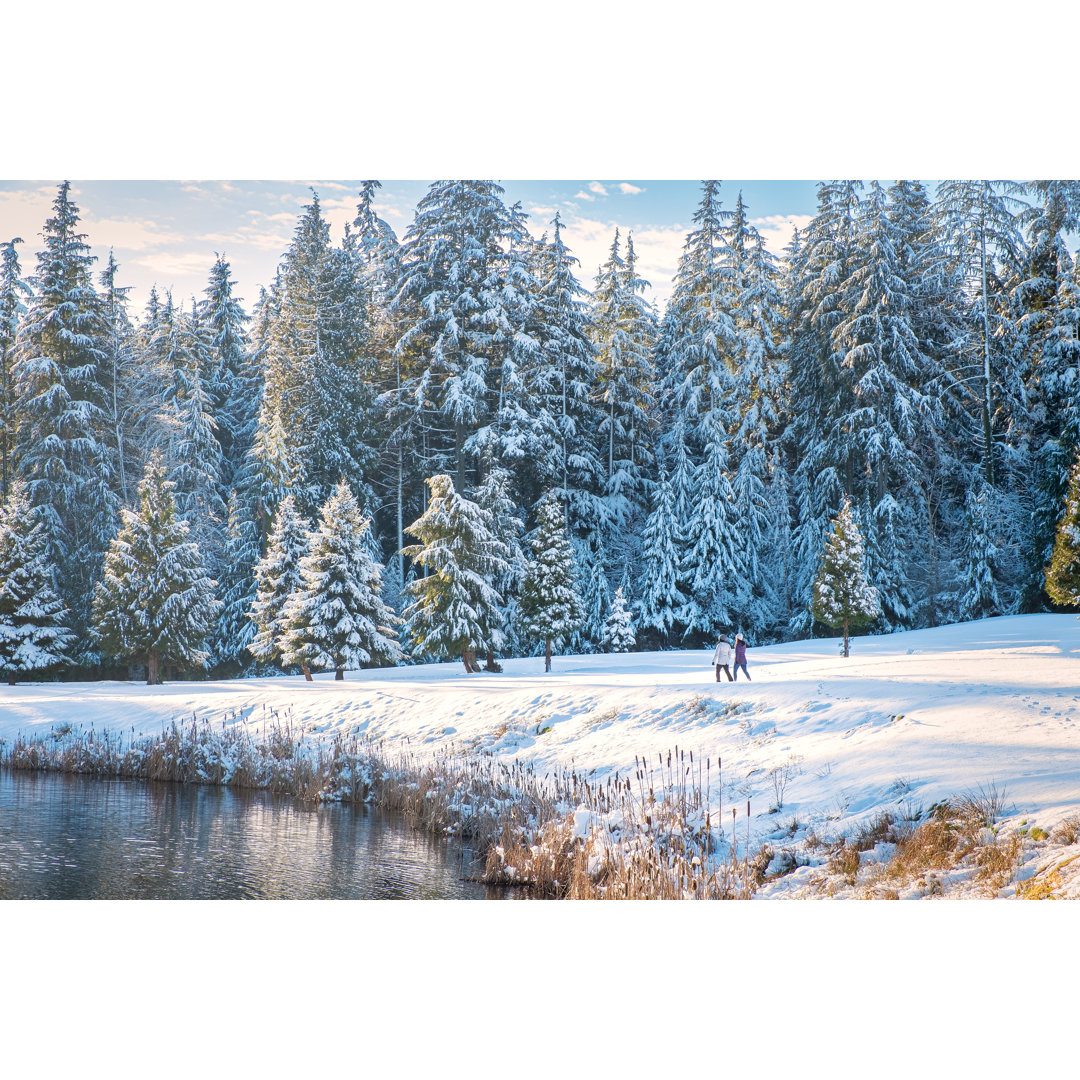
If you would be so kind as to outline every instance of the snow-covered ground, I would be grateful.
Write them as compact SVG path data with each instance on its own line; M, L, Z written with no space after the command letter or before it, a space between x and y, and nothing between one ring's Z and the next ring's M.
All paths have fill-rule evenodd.
M901 816L968 792L1004 792L1006 826L1047 829L1080 810L1080 621L1071 615L1014 616L853 641L850 658L841 658L835 639L749 649L750 682L716 683L708 651L557 657L545 676L542 658L505 661L503 674L466 675L459 663L352 672L340 683L330 675L208 682L177 682L159 687L117 682L27 684L0 688L0 738L47 733L56 722L144 735L175 719L203 717L258 726L273 708L315 736L365 734L415 752L451 749L533 764L538 774L569 765L603 780L615 772L633 775L635 756L655 759L675 748L711 762L712 804L737 805L740 845L744 839L746 799L751 801L751 844L797 845L810 829L835 837L887 810ZM761 889L759 896L821 895L812 884L821 867L805 866ZM1022 878L1071 851L1052 848L1029 843ZM1064 895L1080 896L1080 872L1067 877ZM965 896L962 878L949 891ZM775 810L780 784L783 806Z

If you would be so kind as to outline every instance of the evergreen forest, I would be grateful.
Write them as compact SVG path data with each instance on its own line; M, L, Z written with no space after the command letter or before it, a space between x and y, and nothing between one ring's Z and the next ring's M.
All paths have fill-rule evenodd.
M699 647L740 630L753 646L835 632L815 605L815 583L841 511L860 539L859 568L878 600L859 632L882 633L1080 603L1080 593L1046 583L1080 438L1080 271L1071 243L1080 229L1080 181L918 181L820 183L815 216L781 253L768 250L739 194L703 181L668 303L659 311L649 302L630 233L615 231L598 277L585 281L559 220L532 222L495 181L438 181L428 188L402 237L377 215L378 181L362 182L354 222L335 238L313 192L271 282L246 310L224 255L211 262L201 298L153 291L143 311L131 311L120 265L93 259L68 182L60 184L36 254L14 237L0 247L0 671L14 677L223 676L325 670L450 658L497 671L499 657L578 652Z

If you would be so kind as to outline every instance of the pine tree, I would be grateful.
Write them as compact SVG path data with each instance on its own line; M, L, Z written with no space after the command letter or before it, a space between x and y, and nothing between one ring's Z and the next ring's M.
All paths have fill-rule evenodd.
M118 659L141 658L147 666L147 685L159 684L161 662L188 667L205 667L210 656L204 646L213 629L222 604L214 597L215 582L207 576L197 545L189 540L189 523L179 518L161 454L153 453L138 489L138 510L121 510L123 524L106 555L103 580L95 586L93 601L93 635L105 653Z
M870 625L878 615L877 593L867 582L863 540L851 510L850 500L845 502L827 539L820 566L814 582L812 612L815 618L834 629L843 629L843 656L849 656L849 630Z
M342 680L346 669L397 664L403 657L393 627L399 620L382 600L381 566L370 557L364 535L370 528L370 518L364 518L346 482L342 479L332 497L321 507L319 527L309 537L309 552L299 562L300 583L288 600L281 616L287 628L282 643L283 661L298 664L310 680L310 669L335 669L335 680Z
M521 318L507 300L506 247L516 226L501 198L503 189L491 181L437 181L420 201L401 248L401 282L393 305L401 332L397 349L410 370L401 393L401 407L413 415L410 422L421 430L425 468L453 469L457 487L465 491L472 456L466 448L470 437L491 415L503 358Z
M584 614L584 620L570 643L574 649L581 652L599 651L603 640L604 631L611 604L610 589L607 574L607 557L602 535L598 534L576 545L576 561L582 569L582 587L581 592Z
M589 321L587 295L572 271L578 262L562 240L562 222L556 213L553 239L536 244L534 276L538 287L537 301L530 311L529 332L538 346L522 362L523 402L530 418L532 438L525 451L526 479L522 486L529 501L537 501L549 490L565 505L570 530L579 536L602 527L606 521L606 508L601 496L604 472L596 451L602 412L591 398L599 376L594 346L588 337Z
M284 636L287 628L283 613L287 600L300 586L299 565L309 549L308 529L297 511L295 499L292 495L283 497L276 510L265 553L254 567L255 597L250 605L248 617L254 624L255 632L247 647L249 653L260 663L282 662Z
M969 489L966 506L964 553L964 565L959 594L959 617L963 622L1002 613L1002 606L997 593L996 580L999 575L998 564L999 552L993 538L990 509L991 488L984 484Z
M706 442L704 459L695 472L692 515L687 525L687 548L682 574L688 588L687 603L678 617L685 627L684 636L691 635L706 640L713 640L721 629L732 624L737 611L748 608L746 545L737 532L737 509L729 477L726 441L714 413L703 427L702 436Z
M13 368L18 327L20 319L27 310L26 300L33 295L30 286L22 280L16 245L23 242L19 237L0 245L0 498L6 497L10 487L14 470L16 412Z
M602 640L603 651L611 653L625 653L634 648L636 641L630 611L625 601L622 586L616 590L604 628Z
M19 416L17 446L20 474L26 479L32 504L40 510L49 548L49 560L56 565L60 587L77 633L87 624L92 587L114 529L116 504L114 462L106 435L108 424L101 367L107 355L106 331L100 301L93 287L91 268L94 260L84 234L78 232L79 210L70 198L70 183L63 182L53 203L53 214L42 230L44 244L32 282L36 292L20 328L14 372Z
M354 251L333 248L316 193L294 230L293 241L279 269L264 315L265 344L260 355L265 384L252 456L252 472L287 478L288 492L295 495L303 511L312 512L326 501L340 477L344 477L362 505L370 501L366 473L375 462L371 426L374 420L375 369L368 355L364 321L366 306L360 261ZM263 430L266 424L274 424L280 433L268 438Z
M1080 606L1080 457L1072 468L1063 511L1057 525L1051 558L1045 572L1045 590L1053 603L1064 606Z
M198 308L198 319L207 336L206 370L203 374L221 452L220 484L222 500L226 499L228 491L235 486L253 442L258 413L258 374L252 365L246 325L251 320L233 294L235 286L228 261L220 253L211 269L208 284Z
M525 557L521 544L524 525L510 494L510 473L501 467L494 467L488 473L483 482L474 494L474 501L491 514L493 536L503 545L507 571L494 579L493 584L503 599L501 630L504 634L506 648L513 653L517 600L526 565ZM486 656L485 670L501 671L490 646Z
M428 507L422 516L405 529L421 543L405 548L404 553L429 574L406 584L406 592L416 599L404 612L407 631L420 654L460 656L468 673L480 670L475 658L476 651L498 651L505 642L501 626L503 598L493 583L510 572L506 548L495 534L492 513L456 492L451 477L440 473L427 481L430 493Z
M553 642L561 643L569 638L584 620L585 612L576 587L577 575L573 551L566 529L565 513L557 499L548 494L537 507L538 523L530 542L533 550L533 560L528 566L522 588L520 604L522 635L545 641L545 672L550 672Z
M129 479L139 472L138 429L141 412L137 396L137 367L139 359L136 344L136 333L127 311L127 295L131 287L118 285L117 278L119 268L110 249L108 262L100 275L102 315L105 328L105 353L101 366L101 381L104 387L107 440L115 460L116 474L115 488L122 505L129 504Z
M646 523L643 539L642 569L635 608L639 630L654 630L662 640L668 640L684 610L687 598L680 587L682 561L678 549L675 531L679 523L675 515L673 491L662 465L660 479L655 486L653 509Z
M66 625L64 605L56 593L53 569L47 561L43 529L30 505L25 485L16 478L0 508L0 672L6 676L9 685L14 685L18 673L43 673L70 662L67 652L73 636Z
M596 350L598 384L595 396L604 416L598 427L600 457L606 462L604 499L608 509L607 517L614 528L624 527L629 519L645 503L644 472L652 462L648 436L652 410L652 373L651 354L656 338L656 320L650 306L641 294L649 285L637 273L632 238L628 236L625 257L620 253L618 229L607 261L601 268L593 294L592 336Z
M965 331L960 343L958 373L964 396L978 417L984 479L993 486L996 482L994 426L1002 391L1001 342L1011 337L1003 281L1019 272L1023 243L1015 213L1021 206L1017 185L985 180L944 181L938 188L934 210L938 236L959 280L966 305Z
M245 511L235 491L229 495L227 532L220 573L220 594L223 605L214 640L213 655L216 664L244 665L248 646L256 630L248 613L256 596L257 585L253 571L259 559L258 533L255 521Z

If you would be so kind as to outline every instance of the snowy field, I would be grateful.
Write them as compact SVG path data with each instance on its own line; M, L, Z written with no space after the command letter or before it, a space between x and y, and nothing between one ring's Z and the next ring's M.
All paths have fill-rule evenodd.
M675 748L711 762L713 804L738 807L739 845L745 840L745 806L751 801L751 843L791 844L786 834L796 822L795 844L810 829L836 837L886 810L901 815L962 794L995 789L1004 795L1007 826L1049 829L1080 808L1080 621L1070 615L1030 615L854 640L850 659L840 657L836 640L818 640L748 650L752 682L715 683L710 650L554 658L551 674L543 674L543 658L506 661L503 674L466 675L459 663L352 672L340 683L330 675L208 682L179 682L156 687L121 682L30 684L0 688L0 737L45 735L56 722L146 735L175 719L201 718L259 726L273 708L313 736L368 735L416 753L451 750L531 763L539 774L569 765L602 780L616 772L633 775L635 755L656 758ZM761 888L759 897L816 895L812 883L816 867L806 866ZM1030 844L1022 876L1074 852ZM1067 880L1065 895L1080 896L1080 872ZM965 895L962 880L951 883L950 895Z

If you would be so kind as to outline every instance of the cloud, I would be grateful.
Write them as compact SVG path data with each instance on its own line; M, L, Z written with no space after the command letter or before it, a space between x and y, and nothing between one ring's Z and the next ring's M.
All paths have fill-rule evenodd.
M142 252L159 250L166 247L186 243L187 237L160 225L156 221L118 218L103 218L87 215L81 224L93 243L110 247L119 252Z
M575 194L574 198L589 202L596 201L593 195L589 194L583 190L581 190Z
M645 189L641 187L638 187L627 182L620 182L618 186L621 193L628 195L634 195L644 193Z
M604 184L598 181L590 181L587 186L589 191L602 196L607 196L608 192Z
M778 256L782 255L785 247L790 243L795 227L803 232L812 220L812 216L807 214L793 214L789 215L771 215L759 218L751 219L751 223L758 229L768 250Z

